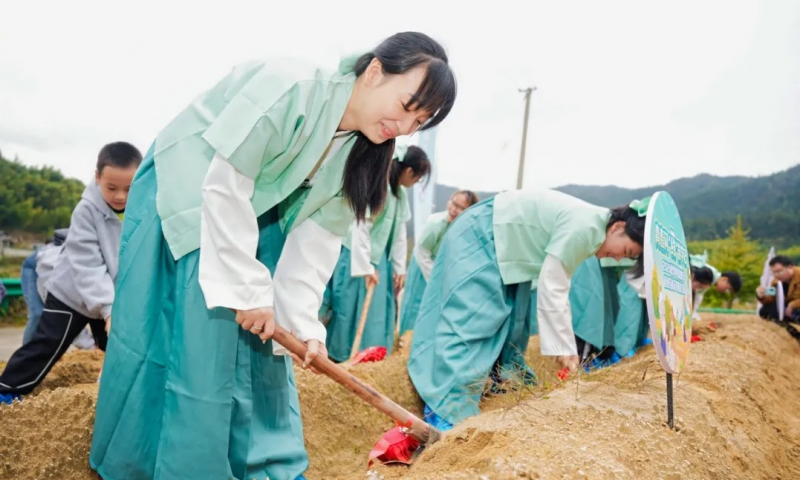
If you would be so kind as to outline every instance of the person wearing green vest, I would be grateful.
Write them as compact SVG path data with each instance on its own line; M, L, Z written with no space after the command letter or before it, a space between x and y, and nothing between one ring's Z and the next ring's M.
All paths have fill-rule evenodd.
M505 377L521 372L526 382L530 374L524 360L529 334L529 298L535 289L542 355L556 357L560 364L573 370L579 365L568 300L570 276L583 261L593 255L599 258L641 258L647 207L638 202L611 210L596 206L555 190L518 190L501 193L470 208L454 221L441 246L417 317L408 365L410 377L425 406L425 419L439 427L446 428L478 413L478 405L488 377L496 372Z
M692 275L693 313L693 319L700 320L699 309L703 302L705 292L712 286L720 293L726 294L737 293L741 288L743 282L740 273L733 271L729 271L721 272L712 265L708 263L708 252L704 252L702 255L698 254L689 255L690 259L690 267Z
M331 318L328 324L327 346L331 360L342 362L349 359L361 317L368 286L374 288L359 349L377 346L387 348L387 354L392 352L396 317L396 294L404 286L408 253L407 240L407 222L412 218L406 190L430 174L431 164L426 153L420 147L412 146L406 148L397 147L393 160L388 182L390 191L384 208L364 221L351 224L350 233L344 240L339 259L326 293L330 304Z
M412 330L418 313L420 304L430 276L437 253L447 230L455 218L465 210L478 202L478 196L470 190L459 190L454 193L448 201L446 210L431 215L422 230L415 245L409 267L400 313L400 336L407 331Z
M296 480L308 467L292 363L285 349L270 340L276 322L307 344L310 355L297 361L306 369L313 358L326 356L326 329L316 318L323 292L337 260L342 239L352 221L381 208L387 199L387 179L396 137L438 125L449 114L456 97L455 79L442 46L424 34L406 31L389 37L369 53L345 58L333 70L283 58L241 65L182 111L158 134L136 174L123 224L113 321L97 403L89 465L105 480L249 479Z

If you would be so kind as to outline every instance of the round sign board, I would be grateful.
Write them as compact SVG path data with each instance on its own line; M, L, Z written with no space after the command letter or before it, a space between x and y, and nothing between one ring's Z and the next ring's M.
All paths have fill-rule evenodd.
M645 294L652 338L660 363L668 373L677 374L684 368L688 356L692 333L692 298L690 264L684 232L678 211L672 198L667 192L658 192L652 196L647 213L644 247L644 267L646 290Z

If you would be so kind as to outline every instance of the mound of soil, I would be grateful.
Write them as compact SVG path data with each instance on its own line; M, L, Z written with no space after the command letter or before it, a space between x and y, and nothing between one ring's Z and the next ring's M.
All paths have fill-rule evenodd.
M716 332L699 327L703 341L693 344L687 370L675 380L675 431L667 427L665 377L652 348L614 367L578 377L561 388L533 400L524 401L511 408L484 413L457 426L444 439L424 452L413 467L379 467L372 478L435 479L600 478L722 479L739 478L800 478L800 357L799 345L782 328L752 317L711 317L718 325ZM348 477L353 480L365 478L364 474Z
M704 341L693 344L686 372L675 378L675 431L666 426L665 376L651 347L615 366L559 382L555 363L538 355L538 343L533 338L527 356L540 379L540 385L486 398L481 404L482 414L457 426L418 458L413 467L385 466L366 471L367 454L380 435L394 424L329 379L298 370L296 375L311 466L307 474L309 480L443 479L495 480L545 478L663 478L667 479L800 478L800 346L782 328L752 317L705 317L717 325L716 330L700 324L696 330ZM26 478L72 480L97 480L87 464L97 391L96 380L102 361L101 352L72 352L57 364L44 386L21 403L0 407L0 423L6 436L0 444L0 478ZM353 373L418 415L422 409L405 370L407 355L405 348L382 362L349 367Z
M0 479L98 479L88 467L88 459L93 425L97 391L96 386L89 384L43 391L38 395L25 398L23 402L8 406L0 406L0 423L5 437L0 444Z

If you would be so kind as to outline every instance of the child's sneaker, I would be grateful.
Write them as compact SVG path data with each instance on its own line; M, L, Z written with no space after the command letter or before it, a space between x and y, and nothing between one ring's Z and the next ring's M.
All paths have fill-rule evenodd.
M22 401L22 396L18 394L17 394L0 393L0 405L4 404L8 404L9 405L13 404L14 400L21 401Z
M72 345L79 349L84 350L90 350L96 348L95 340L89 328L84 328L79 335L73 342Z

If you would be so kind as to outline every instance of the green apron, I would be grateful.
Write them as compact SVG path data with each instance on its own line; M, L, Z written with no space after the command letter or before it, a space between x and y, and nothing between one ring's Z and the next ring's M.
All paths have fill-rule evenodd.
M494 199L487 199L464 212L453 222L436 258L428 287L425 292L415 327L408 365L409 374L416 389L429 409L449 423L454 424L479 413L479 403L488 379L493 370L506 377L516 374L525 382L534 382L535 378L523 359L529 339L530 282L508 285L503 284L495 250L492 222Z
M151 150L141 165L131 189L121 241L119 274L113 313L113 325L104 362L103 378L100 384L89 464L106 480L262 479L295 480L308 468L297 394L290 357L273 356L271 340L262 345L258 337L241 329L232 312L225 309L208 310L198 280L199 249L174 260L163 234L156 208L156 179ZM258 218L259 234L258 259L274 272L284 241L275 207Z

